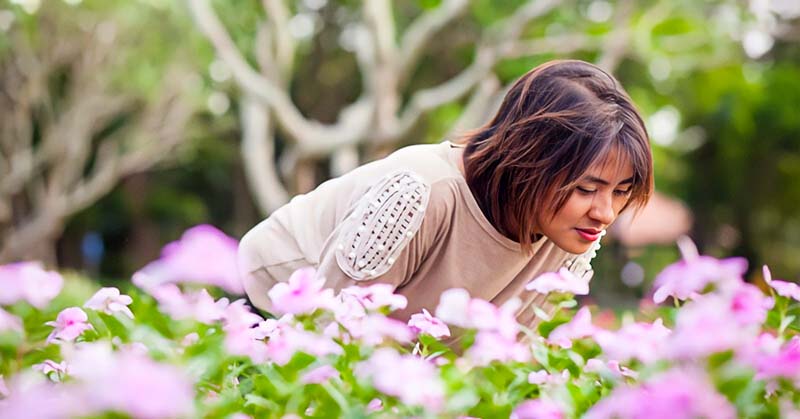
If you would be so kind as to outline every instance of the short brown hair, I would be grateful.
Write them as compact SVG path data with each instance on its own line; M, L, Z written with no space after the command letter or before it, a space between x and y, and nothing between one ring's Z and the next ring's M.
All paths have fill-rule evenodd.
M519 79L506 95L497 113L489 123L463 137L460 142L466 143L463 159L467 183L489 221L503 234L519 242L529 252L538 228L536 220L543 215L554 216L564 205L583 174L594 164L614 152L624 153L633 166L633 182L629 202L640 209L648 200L653 190L653 172L652 155L644 122L628 95L615 78L595 65L577 60L556 60L537 66Z

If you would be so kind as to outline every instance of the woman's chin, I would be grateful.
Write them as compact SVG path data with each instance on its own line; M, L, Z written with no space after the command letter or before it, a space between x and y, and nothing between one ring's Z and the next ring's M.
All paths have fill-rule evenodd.
M566 252L574 254L581 254L587 252L590 248L593 242L589 242L570 240L552 240L557 247Z

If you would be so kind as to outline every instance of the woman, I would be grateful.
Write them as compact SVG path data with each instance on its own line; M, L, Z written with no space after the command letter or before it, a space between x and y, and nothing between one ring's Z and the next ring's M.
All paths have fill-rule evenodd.
M308 194L297 196L245 235L239 247L246 292L257 307L270 311L268 291L277 281L285 281L295 269L312 265L335 291L354 284L388 283L409 300L407 308L392 315L404 320L423 308L436 309L441 292L451 288L465 288L472 295L499 305L516 296L523 300L517 316L520 323L530 325L536 320L532 307L544 304L544 296L524 291L525 284L538 275L565 266L588 280L592 273L589 264L604 233L623 209L645 205L653 189L652 158L644 123L627 94L612 76L593 65L579 60L553 61L535 68L515 82L492 121L454 143L409 146L327 182Z

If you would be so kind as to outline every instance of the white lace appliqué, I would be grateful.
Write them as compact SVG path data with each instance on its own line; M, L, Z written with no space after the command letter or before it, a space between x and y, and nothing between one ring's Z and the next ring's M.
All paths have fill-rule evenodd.
M594 274L591 264L592 260L596 255L601 246L600 242L602 238L606 233L604 229L600 234L600 236L591 246L587 251L582 254L570 258L563 264L566 268L578 277L583 279L589 282Z
M340 241L336 249L336 260L341 270L349 276L359 281L372 279L385 273L391 268L401 251L419 229L428 203L430 191L429 186L413 172L404 171L389 175L369 189L365 196L361 198L353 211L345 221L341 229Z

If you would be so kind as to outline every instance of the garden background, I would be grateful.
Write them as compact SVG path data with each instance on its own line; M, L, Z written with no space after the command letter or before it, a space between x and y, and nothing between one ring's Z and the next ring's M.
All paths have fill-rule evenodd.
M416 1L0 0L0 418L312 417L711 418L800 418L800 211L800 161L798 105L800 101L800 3L796 0L708 1L420 0ZM268 291L274 313L250 311L235 268L237 238L292 196L405 145L451 139L488 119L513 79L538 64L556 57L588 59L618 76L646 116L655 154L657 195L636 220L623 215L604 240L590 292L587 276L566 268L531 279L525 290L544 295L546 302L531 308L537 321L529 326L517 324L518 298L497 307L458 288L443 292L437 307L413 314L407 323L386 316L408 303L384 284L348 287L335 295L307 268Z
M673 235L685 229L706 255L747 257L752 263L747 278L758 282L760 265L769 264L777 277L797 280L800 269L800 138L800 4L791 0L719 1L669 0L632 1L486 0L332 1L4 0L0 2L0 262L35 258L62 270L78 270L107 285L121 285L191 226L209 222L236 239L291 196L308 190L328 178L408 144L440 141L483 123L510 82L537 64L555 58L581 58L610 69L622 82L646 116L655 154L657 191L664 196L663 221L632 237L611 234L596 261L592 295L603 306L618 308L637 304L657 272L678 257Z

